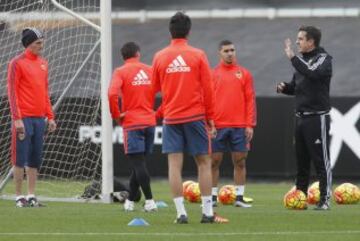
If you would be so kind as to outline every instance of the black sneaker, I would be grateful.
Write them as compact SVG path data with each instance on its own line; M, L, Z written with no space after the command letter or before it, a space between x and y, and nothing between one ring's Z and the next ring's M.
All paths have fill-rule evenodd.
M173 222L176 224L188 224L188 217L185 215L181 215L180 217L176 218L177 219Z
M23 197L16 200L16 207L22 208L24 207L28 207L28 203L26 199Z
M247 200L244 200L243 196L238 196L237 195L236 200L234 204L234 206L239 207L248 208L252 207L251 202L245 201Z
M35 197L30 197L32 198L28 198L27 202L30 207L45 207L45 205L38 202L37 198Z
M326 210L330 210L330 207L328 203L326 202L321 202L315 206L314 209L315 210L322 211Z
M215 217L213 216L207 216L204 214L203 213L200 223L214 223Z

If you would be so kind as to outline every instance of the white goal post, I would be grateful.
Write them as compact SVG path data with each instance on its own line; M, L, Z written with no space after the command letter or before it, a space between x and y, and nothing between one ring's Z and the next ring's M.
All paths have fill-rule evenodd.
M58 132L45 137L44 161L39 174L39 187L41 196L47 196L49 200L79 201L78 197L87 185L95 180L101 182L101 196L103 202L110 203L113 190L113 163L112 122L108 105L107 90L111 76L112 67L111 30L111 1L100 1L100 12L97 0L85 0L76 5L70 0L39 0L35 1L21 0L0 2L0 37L2 38L0 50L0 62L1 66L7 66L9 60L21 52L20 37L21 29L25 26L35 26L41 29L47 29L44 53L49 62L49 82L53 106L58 124ZM5 188L11 177L12 170L10 162L10 146L9 142L11 123L10 112L6 95L6 67L0 73L1 82L0 103L0 138L5 139L0 144L0 190L5 198L12 192L13 187ZM79 129L82 125L93 126L101 124L101 145L87 142L81 144L78 138ZM81 15L88 12L100 14L100 26ZM52 19L59 11L54 9L59 9L73 18ZM18 17L24 11L33 16L33 21L25 20ZM39 16L47 16L47 18L38 20Z
M111 1L100 1L100 11L101 19L100 17L101 29L101 98L101 105L102 111L101 115L102 121L102 195L103 201L108 203L111 202L110 194L113 192L113 151L112 134L113 130L108 101L107 92L108 87L111 76L112 66L112 46L111 41L112 37L111 32L112 30L111 8Z

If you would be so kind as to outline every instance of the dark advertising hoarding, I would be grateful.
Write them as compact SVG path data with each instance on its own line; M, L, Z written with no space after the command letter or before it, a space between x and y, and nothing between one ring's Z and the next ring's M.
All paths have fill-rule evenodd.
M255 130L255 134L247 162L247 171L248 177L257 178L289 178L294 177L296 169L293 142L294 118L294 102L293 98L257 97L258 120L258 124ZM360 115L360 98L339 98L332 98L331 125L331 138L330 151L334 177L341 178L360 178L360 123L359 119ZM156 130L155 145L154 153L148 157L148 166L152 176L161 177L167 177L167 163L166 156L161 153L161 126L159 125ZM129 173L129 162L123 154L123 147L117 140L114 144L114 171L116 176L127 176ZM184 176L195 176L197 171L196 166L191 156L185 156L183 171ZM221 168L221 175L224 177L231 177L233 172L230 156L226 155ZM116 126L115 131L121 132L120 128ZM119 132L118 139L121 139Z
M295 173L295 160L293 144L294 112L294 98L257 97L258 123L247 162L247 168L248 178L293 178ZM101 134L101 127L96 125L86 126L75 123L84 123L79 118L81 111L79 108L78 115L64 112L60 116L64 119L58 120L58 129L49 140L46 146L43 166L40 171L44 174L48 174L52 176L59 176L68 175L69 169L82 174L77 178L94 176L94 172L101 174L99 170ZM332 98L331 125L330 157L335 178L360 178L360 99L352 97L338 97ZM166 156L161 153L162 135L162 130L160 122L156 129L154 153L148 157L148 165L151 175L155 177L167 177L167 163ZM129 173L129 164L123 153L122 138L122 127L116 126L113 133L114 149L114 175L120 177L127 177ZM192 157L185 156L183 171L184 176L196 176L197 169ZM231 160L229 155L225 155L225 159L222 164L221 171L222 177L231 177L233 172ZM1 148L9 147L10 135L10 122L2 127L9 130L8 134L0 139ZM0 167L9 166L8 151L2 151L0 153L7 154L0 159ZM78 98L67 98L64 103L75 106L79 102ZM78 155L80 146L88 146L87 154ZM71 129L63 127L65 121L74 123ZM71 139L71 149L61 141ZM90 106L99 102L89 99L85 102ZM57 155L52 155L54 147Z

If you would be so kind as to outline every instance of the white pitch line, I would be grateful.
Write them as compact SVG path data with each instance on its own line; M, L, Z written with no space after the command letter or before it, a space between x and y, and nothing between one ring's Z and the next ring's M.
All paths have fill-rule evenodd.
M60 236L215 236L213 235L222 236L254 236L277 235L299 235L310 234L314 235L331 234L360 234L360 230L341 230L337 231L298 231L294 232L290 231L265 232L241 232L219 233L214 232L210 233L137 233L133 232L115 233L90 233L92 232L86 233L62 233L61 232L49 233L0 233L0 236Z

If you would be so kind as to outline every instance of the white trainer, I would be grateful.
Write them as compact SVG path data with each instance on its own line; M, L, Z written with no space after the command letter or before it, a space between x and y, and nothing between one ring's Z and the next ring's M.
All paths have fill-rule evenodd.
M126 198L124 205L124 210L128 212L134 211L134 201L130 201L127 199Z
M234 206L237 207L248 208L252 207L252 205L243 201L238 200L238 201L235 202Z
M157 211L157 206L154 200L152 199L150 200L145 200L144 211L147 212L152 212Z

